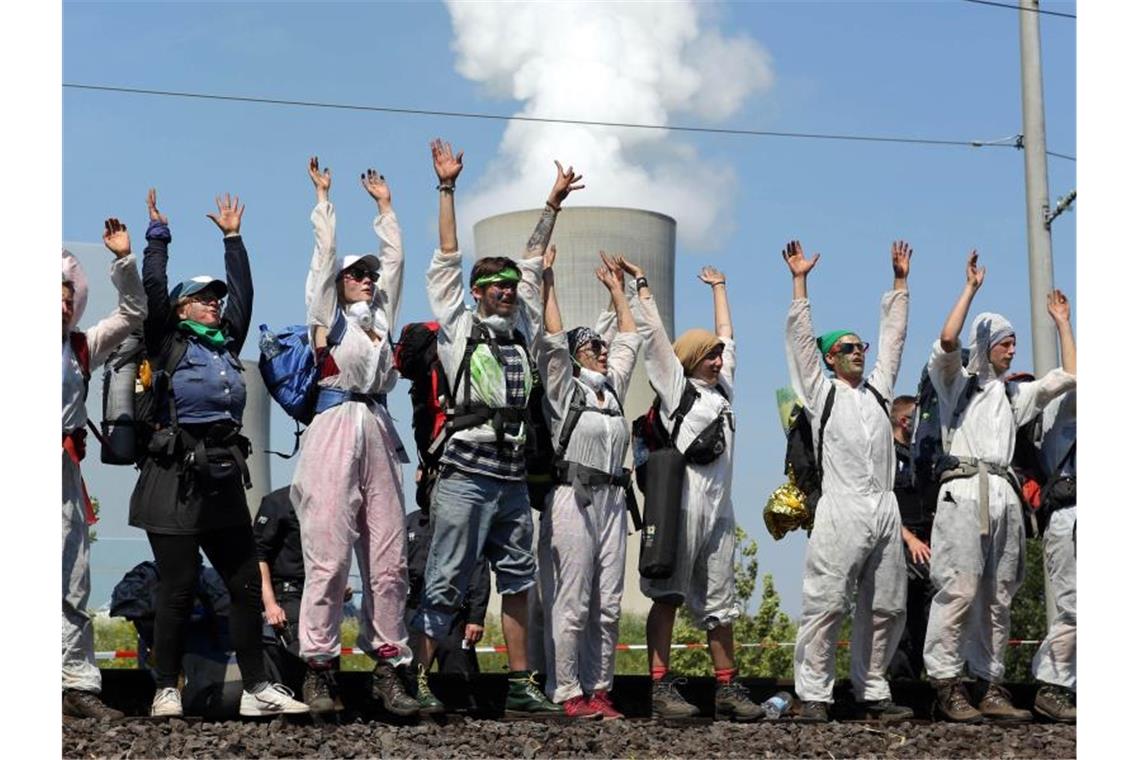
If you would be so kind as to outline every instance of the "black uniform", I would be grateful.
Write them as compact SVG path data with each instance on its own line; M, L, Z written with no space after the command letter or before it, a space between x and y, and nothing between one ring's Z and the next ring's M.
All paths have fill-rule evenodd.
M275 599L286 615L288 629L283 635L266 631L267 654L278 669L285 684L298 691L306 668L299 656L297 637L300 606L305 577L299 525L289 497L290 486L273 491L264 497L253 523L257 561L269 564ZM282 640L288 643L288 647L282 646Z
M893 678L919 679L923 668L923 651L932 597L934 593L929 564L918 565L912 560L909 550L904 550L908 575L906 624L897 649L888 668L888 677ZM912 473L909 447L895 441L896 467L894 492L898 501L902 525L929 546L934 514L926 509L921 496L912 484Z
M469 588L446 636L438 641L437 657L440 672L462 675L469 677L479 672L475 649L462 649L466 625L471 624L483 625L490 593L490 575L487 561L481 559L473 573ZM422 596L426 563L432 536L429 516L417 509L406 516L407 540L407 554L409 581L406 614L406 620L410 621L414 615Z

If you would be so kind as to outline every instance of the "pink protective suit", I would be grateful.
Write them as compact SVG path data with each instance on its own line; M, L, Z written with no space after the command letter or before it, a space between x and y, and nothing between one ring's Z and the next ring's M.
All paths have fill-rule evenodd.
M376 401L349 400L317 415L302 437L302 448L290 494L300 525L306 578L300 611L299 631L300 655L307 660L336 657L340 652L340 625L351 550L355 547L363 587L357 647L397 665L412 661L404 622L407 582L401 462L409 461L385 406ZM391 392L398 378L388 337L401 303L403 260L400 231L394 212L380 213L372 225L380 239L380 278L371 304L357 304L345 311L348 325L343 337L329 352L336 371L321 378L320 385L367 395ZM319 202L311 214L316 242L306 288L309 327L331 328L339 309L336 281L340 269L335 250L335 212L330 202ZM369 325L379 340L371 338L365 328Z

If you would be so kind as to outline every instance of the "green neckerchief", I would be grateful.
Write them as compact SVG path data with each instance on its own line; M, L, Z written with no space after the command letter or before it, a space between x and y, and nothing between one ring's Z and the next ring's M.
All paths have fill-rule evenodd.
M227 343L228 339L220 328L211 328L192 320L183 320L179 322L178 326L194 334L211 346L217 348L221 348Z

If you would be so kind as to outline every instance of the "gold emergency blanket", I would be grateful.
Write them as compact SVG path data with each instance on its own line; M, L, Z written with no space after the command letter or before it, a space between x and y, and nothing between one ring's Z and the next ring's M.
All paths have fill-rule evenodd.
M765 526L775 540L779 540L788 532L803 527L810 531L810 517L806 504L806 497L789 476L789 481L776 488L769 498L763 512Z

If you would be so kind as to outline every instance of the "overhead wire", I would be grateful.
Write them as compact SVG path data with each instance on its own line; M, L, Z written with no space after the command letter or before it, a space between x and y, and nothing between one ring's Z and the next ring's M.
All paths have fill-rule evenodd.
M1019 144L1007 142L1010 138L993 141L800 132L672 125L499 114L476 112L453 111L273 98L100 85L64 82L62 87L71 89L166 97L302 107L472 119L655 130L729 135L794 138L822 140L974 147L1005 147L1020 148ZM1053 155L1075 161L1075 158L1061 154Z
M1031 12L1047 15L1076 19L1077 15L1064 12L1047 10L1039 8L1023 8L1018 5L1009 3L997 2L993 0L962 0L965 2L1002 8L1016 10L1025 10Z

